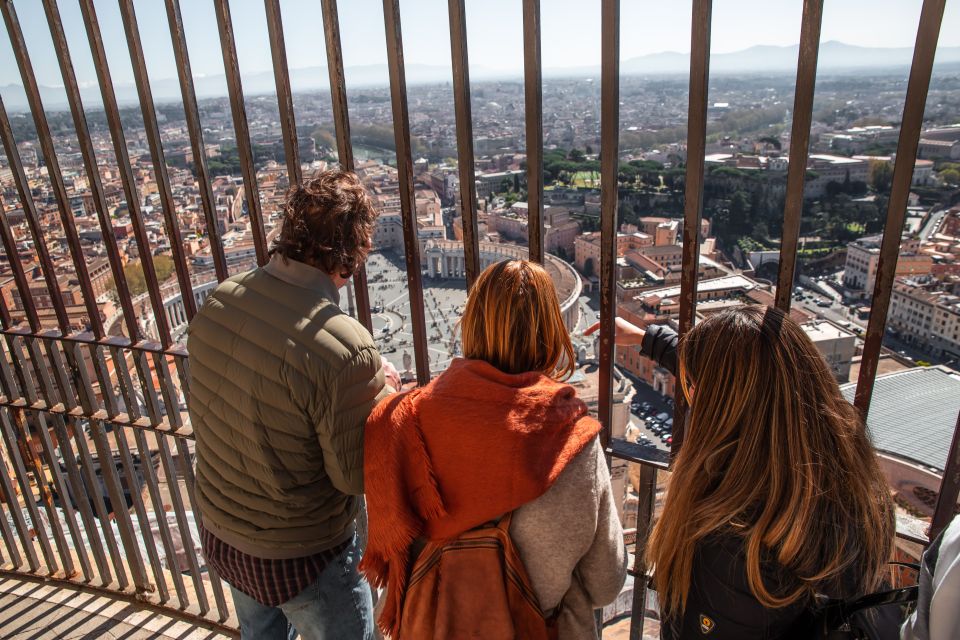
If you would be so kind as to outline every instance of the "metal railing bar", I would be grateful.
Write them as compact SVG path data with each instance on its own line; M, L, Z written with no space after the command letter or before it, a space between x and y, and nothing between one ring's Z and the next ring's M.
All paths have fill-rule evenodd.
M383 4L394 128L406 267L407 283L411 308L412 331L418 384L425 385L431 376L427 346L418 232L415 204L407 95L404 66L399 0L383 0Z
M244 190L257 258L258 264L263 265L268 261L268 250L258 186L250 140L248 123L245 109L241 78L228 0L213 0L215 9L234 125L236 142L243 176Z
M133 382L126 360L126 354L121 352L119 348L110 348L110 352L114 365L114 369L117 374L117 380L121 396L124 400L125 412L130 418L132 422L142 417L142 414L139 402L134 389Z
M206 232L217 278L221 282L228 277L228 270L216 213L215 201L207 165L203 133L200 120L188 49L182 19L179 0L166 0L165 3L181 91L184 111L190 140L199 192L207 226Z
M153 537L149 519L142 497L143 491L134 478L134 463L122 427L114 426L112 430L123 469L120 480L127 486L127 490L133 498L133 505L148 558L160 602L170 601L170 593ZM173 575L178 601L181 608L189 607L189 599L182 581L177 575ZM146 476L152 465L148 450L145 458L142 448L139 452L141 465ZM172 544L167 546L164 541L168 558L172 551ZM158 523L163 514L162 509L158 512L155 508Z
M72 492L75 497L82 524L86 533L88 544L93 554L101 584L106 587L112 580L112 574L94 518L90 499L74 454L65 422L61 416L53 415L51 418Z
M4 336L4 341L0 342L0 382L2 382L2 389L8 400L13 400L22 397L20 389L20 383L17 375L11 367L7 359L7 350L2 349L2 345L7 344L7 349L12 353L13 349L8 343L13 339L8 336Z
M27 559L27 564L30 571L35 573L39 571L41 565L32 539L29 533L29 529L20 507L17 494L5 467L0 475L0 487L11 515L23 552ZM7 446L8 452L7 458L11 458L12 454ZM29 500L25 495L25 501Z
M804 0L790 143L790 151L780 255L780 261L775 303L778 308L786 312L790 309L795 271L797 250L804 198L804 184L809 146L823 8L823 0Z
M131 352L131 355L134 360L135 368L138 374L137 378L143 398L144 405L146 410L146 416L152 424L160 424L163 420L158 396L152 380L152 373L146 353L140 352Z
M7 27L8 34L20 72L23 85L32 114L40 147L47 167L47 175L52 188L69 250L92 330L98 338L104 335L103 327L76 225L69 202L53 140L46 118L39 89L26 45L13 2L8 0L0 3L0 9ZM37 233L37 244L45 243L42 233Z
M631 614L630 640L642 640L645 615L647 587L645 578L647 570L644 554L646 542L652 529L656 497L657 469L649 466L644 466L640 468L639 489L639 499L637 507L637 527L635 539L633 596Z
M167 233L181 294L181 299L188 320L192 319L197 310L190 276L183 249L183 244L177 212L170 185L169 177L147 69L135 12L132 0L119 0L120 11L129 50L134 77L138 92L145 131L149 147L161 204L161 208L167 229ZM149 274L144 270L145 278L156 277L156 273Z
M183 426L183 421L181 416L179 406L179 400L173 386L173 381L168 367L167 356L155 353L152 356L157 377L159 383L161 396L166 410L166 417L172 431L176 431Z
M94 576L87 551L87 544L76 522L77 513L72 504L69 497L70 493L67 488L49 432L50 428L44 415L40 412L34 412L38 425L37 430L41 444L41 449L53 483L53 488L60 498L61 506L70 536L74 543L74 549L85 582L91 582ZM65 538L61 541L58 537L58 542L63 544L61 555L70 559L69 566L65 561L64 566L68 567L68 573L77 573L72 567L72 555L68 544ZM56 511L52 496L50 496L50 509L57 520L58 528L63 536L62 527L58 525L60 518ZM74 492L78 489L72 482L73 478L68 474L68 479ZM42 458L39 462L43 464Z
M463 232L463 242L467 289L469 290L480 272L478 228L471 99L465 5L465 0L448 0L450 31L453 87L458 157L459 193L459 203Z
M35 203L32 196L28 180L23 169L22 162L3 101L0 96L0 135L9 167L12 171L18 195L29 227L34 240L35 247L58 323L62 331L68 332L70 324L63 298L56 276L55 268L46 246L40 225ZM23 284L27 290L27 297L20 290L22 303L32 328L35 321L37 331L40 327L39 320L33 307L33 300L29 292L29 284L24 275ZM5 247L15 275L18 268L22 271L15 241L11 232L11 246L7 247L5 238ZM10 227L6 222L2 222L4 232ZM7 6L3 0L0 7Z
M104 409L107 416L115 416L120 413L112 382L103 352L100 347L87 346L98 383ZM82 384L92 395L92 384L86 371L83 371L79 374L82 378ZM81 350L81 345L72 345L74 349Z
M7 344L10 350L12 360L18 373L21 383L21 388L28 403L37 403L38 397L34 376L26 365L26 362L21 351L21 345L26 338L8 336Z
M349 114L340 37L338 13L336 0L321 0L322 14L325 40L327 64L339 163L345 170L354 171L355 167L350 131ZM354 274L353 279L358 319L371 333L373 329L365 265L361 265Z
M23 564L23 558L18 547L16 539L5 514L2 507L0 507L0 531L10 559L10 563L15 570L19 570ZM5 502L12 513L17 509L17 502L15 496L11 497L6 491L3 483L0 483L0 501ZM7 476L7 471L5 467L0 470L0 474Z
M127 568L113 532L106 506L106 499L100 489L100 484L95 473L90 449L83 432L83 425L77 420L68 419L67 424L71 427L80 461L80 466L87 489L87 494L91 499L93 508L96 513L117 577L117 581L121 589L126 589L129 585L127 574ZM91 434L95 431L92 419L88 423ZM104 470L101 475L105 480L108 474ZM111 495L112 504L114 499ZM108 486L105 481L104 486Z
M131 301L131 296L124 271L116 240L114 236L95 153L89 131L76 77L56 0L44 0L44 6L51 35L60 68L85 169L104 244L128 333L136 339L138 332L136 318Z
M185 482L189 504L196 520L200 514L196 506L195 485L195 476L192 462L193 458L186 441L181 438L175 438L178 455L188 462L184 464ZM215 569L211 565L206 565L207 573L210 578L210 582L217 608L219 620L224 621L230 616L220 578Z
M865 420L868 415L896 272L903 227L918 148L927 96L945 4L945 0L924 0L919 23L900 130L887 214L877 267L875 284L854 403Z
M935 509L931 524L929 536L932 541L942 530L948 526L955 514L957 502L960 495L960 411L958 417L947 459L947 463L943 475Z
M105 435L103 422L99 420L89 420L90 432L93 439L101 470L115 516L124 550L124 554L133 579L134 585L138 593L147 593L153 591L153 587L148 581L144 562L133 529L133 525L122 494L122 489L112 454Z
M209 601L195 551L196 547L190 530L178 481L178 475L165 437L157 435L156 439L158 444L161 463L163 467L168 489L177 523L180 532L182 544L199 603L201 613L206 614L210 609ZM174 557L171 562L171 571L178 572L182 570L179 566L179 559Z
M600 318L600 346L598 412L602 424L601 441L605 448L612 437L613 371L615 353L614 334L616 307L616 285L618 188L617 181L619 137L619 65L620 47L619 0L603 0L601 6L601 201Z
M291 186L298 185L302 179L302 175L296 124L282 21L279 0L264 0L277 95L280 120L289 182Z
M681 337L694 326L698 286L700 225L702 217L707 117L707 103L709 91L709 63L711 31L712 0L694 0L692 13L688 124L687 159L685 186L685 210L683 230L681 289L679 312L679 326ZM679 451L684 435L684 420L686 416L686 403L682 393L677 393L675 401L674 432L671 450L672 455Z
M144 340L134 343L124 336L116 336L110 335L100 339L93 338L91 333L85 331L64 333L56 329L44 329L40 327L35 331L17 327L11 327L0 330L3 334L21 337L35 337L43 339L54 339L66 343L73 343L107 347L118 347L134 351L149 353L157 352L180 357L186 357L187 353L181 345L172 345L165 347L158 343L152 341ZM0 224L0 231L2 231L2 224Z
M13 433L8 413L18 410L13 408L0 410L0 435L7 449L9 459L14 468L14 474L18 483L25 508L29 514L33 532L40 546L48 572L53 575L60 569L41 519L29 481L27 471L23 459L20 443Z
M663 470L670 470L670 457L668 452L639 445L620 438L611 438L606 451L610 457Z
M32 331L36 332L40 331L41 327L35 304L23 266L16 248L16 240L6 215L0 215L0 235L21 301L25 317ZM10 312L5 303L3 303L3 332L9 336L12 329L12 320ZM0 109L2 109L2 97L0 97Z
M61 402L64 406L65 411L69 412L77 407L79 403L76 395L72 386L63 361L63 357L59 350L57 341L51 340L40 340L48 353L44 363L49 363L58 388L60 391L60 398Z
M527 168L528 240L530 260L542 263L544 259L543 155L541 36L540 0L523 0L523 23L526 155ZM619 70L619 58L616 63Z
M29 357L25 359L18 346L14 352L16 357L22 362L29 362L35 373L42 395L48 406L54 406L58 403L53 383L43 358L43 355L35 339L30 338L22 341L23 346L27 349Z
M140 194L133 172L107 58L93 0L79 0L80 7L97 76L105 114L111 134L117 166L127 204L137 246L160 342L165 348L169 348L172 342L152 259L152 253L142 216ZM130 339L137 340L139 333Z

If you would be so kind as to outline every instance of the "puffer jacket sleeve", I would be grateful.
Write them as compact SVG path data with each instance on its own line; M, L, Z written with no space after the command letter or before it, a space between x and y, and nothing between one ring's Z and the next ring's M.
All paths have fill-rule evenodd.
M374 347L366 347L351 359L334 378L327 415L319 422L317 435L323 454L325 470L335 488L346 494L359 495L363 493L363 438L364 426L373 407L389 389L386 387L379 354Z
M614 501L610 477L602 447L598 446L596 458L596 480L599 491L599 505L596 533L589 549L579 562L576 570L579 580L590 600L593 607L602 607L613 601L619 593L626 579L628 559L621 523Z
M666 369L673 375L677 376L678 363L677 358L679 337L672 329L664 325L651 325L646 330L641 346L641 354L653 360Z

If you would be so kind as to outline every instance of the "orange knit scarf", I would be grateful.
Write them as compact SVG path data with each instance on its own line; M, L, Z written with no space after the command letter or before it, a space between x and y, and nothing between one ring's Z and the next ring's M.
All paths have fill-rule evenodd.
M433 541L449 539L513 510L544 494L567 464L594 438L600 429L599 423L587 415L587 408L570 385L559 383L539 373L505 374L484 361L456 359L449 369L423 388L388 398L375 408L366 425L364 452L365 489L369 516L369 539L360 568L376 587L386 587L386 600L378 623L385 633L396 637L407 576L410 543L419 536Z

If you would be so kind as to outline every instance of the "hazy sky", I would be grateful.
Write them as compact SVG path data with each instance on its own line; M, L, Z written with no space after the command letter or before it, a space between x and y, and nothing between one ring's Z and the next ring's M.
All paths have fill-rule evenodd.
M839 40L852 45L900 47L913 46L922 0L826 0L821 40ZM740 50L756 44L787 45L798 43L802 0L714 0L712 51L718 53ZM600 64L600 0L541 0L543 66L560 67ZM690 0L621 0L621 58L664 51L690 51ZM466 0L471 64L499 70L522 69L522 37L521 0ZM406 62L450 66L449 29L446 0L400 0ZM381 0L340 0L339 5L345 65L381 64L386 61ZM281 0L290 67L298 68L325 64L320 0ZM223 70L212 0L180 0L195 75L223 74ZM241 65L244 74L272 69L263 4L260 0L232 0L231 5ZM163 0L134 0L151 78L174 78L176 74ZM15 4L40 83L56 87L62 84L40 0L16 0ZM133 82L116 0L95 0L115 82ZM77 0L58 0L80 83L96 83ZM960 46L960 6L952 1L947 6L939 46ZM0 86L20 82L8 38L0 36Z

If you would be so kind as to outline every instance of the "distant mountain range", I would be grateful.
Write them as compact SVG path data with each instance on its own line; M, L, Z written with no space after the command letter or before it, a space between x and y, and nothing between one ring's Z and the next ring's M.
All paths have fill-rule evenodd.
M836 74L862 73L866 71L890 71L909 67L912 60L912 48L875 48L854 46L835 41L821 43L818 61L819 70ZM737 74L795 73L800 45L784 46L759 45L735 52L711 55L710 74L722 75ZM689 70L689 53L662 52L621 60L621 74L630 76L687 74ZM347 84L352 87L387 86L389 81L388 70L385 64L346 67ZM291 84L295 93L326 89L328 85L328 70L324 67L291 68ZM409 64L405 67L407 82L411 85L451 82L450 66ZM244 92L248 96L273 93L275 89L273 74L268 71L244 75L242 79ZM196 91L199 99L227 96L227 87L224 75L195 77ZM497 70L471 64L470 74L473 81L522 79L522 70ZM151 87L157 102L179 101L181 97L177 80L172 78L153 81ZM598 76L600 66L543 68L544 78L583 77ZM0 88L7 97L6 108L10 111L25 111L28 107L19 85L8 85ZM41 95L48 110L66 108L65 94L61 88L41 86ZM935 65L940 67L960 64L960 47L939 47ZM136 104L138 99L135 84L121 83L114 86L120 104ZM80 89L85 106L101 107L99 88L93 85Z

